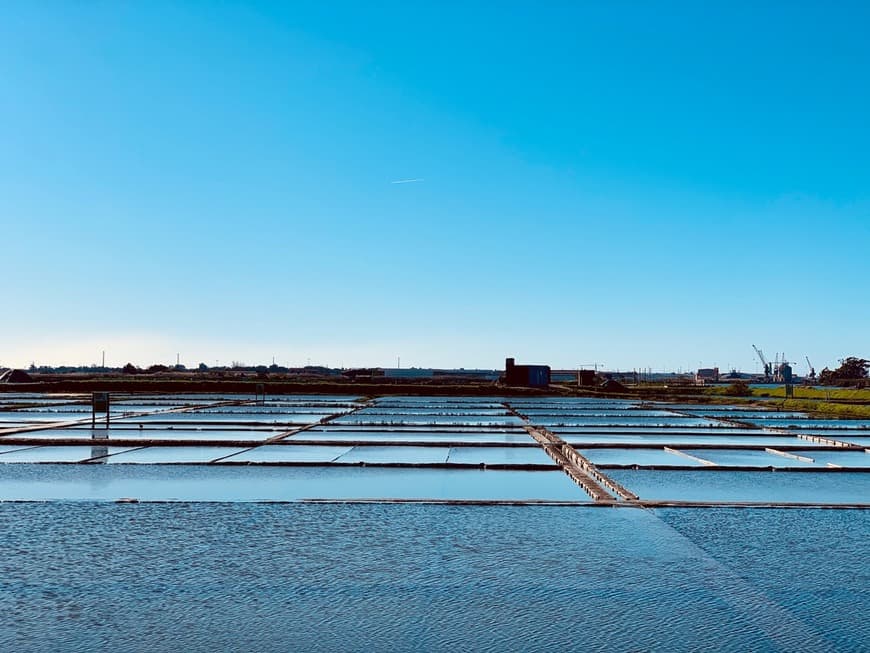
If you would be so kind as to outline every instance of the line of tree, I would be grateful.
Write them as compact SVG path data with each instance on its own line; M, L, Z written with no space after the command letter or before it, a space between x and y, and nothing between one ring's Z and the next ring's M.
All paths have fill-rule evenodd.
M121 370L124 374L132 375L139 374L150 374L169 371L172 370L182 371L186 369L183 365L179 365L171 367L161 364L155 364L143 369L140 368L128 362Z
M849 357L841 361L841 366L834 370L824 368L819 375L819 383L823 385L836 385L856 381L864 380L868 378L868 371L870 371L870 360L856 357Z

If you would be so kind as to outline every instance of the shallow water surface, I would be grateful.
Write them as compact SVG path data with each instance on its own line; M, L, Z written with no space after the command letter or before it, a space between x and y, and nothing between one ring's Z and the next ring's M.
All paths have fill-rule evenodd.
M867 502L870 495L870 472L781 472L721 471L709 469L705 471L609 470L608 475L634 492L642 499L655 500L759 502L817 503L846 504Z
M151 464L172 463L207 463L219 458L232 455L244 450L237 447L177 446L148 446L148 447L133 449L112 456L105 461L110 464L123 463ZM133 474L138 472L129 472Z
M165 465L133 464L83 465L19 464L2 466L0 478L0 500L112 501L121 498L134 498L144 501L299 501L309 499L394 499L558 501L589 502L589 497L560 470L533 471L411 468L340 467L259 467L253 470L245 466L220 465ZM155 448L153 452L135 451L107 458L110 463L132 462L149 457L151 462L184 462L186 457L168 450L180 447ZM214 452L187 452L187 460L199 457L204 460L214 456ZM221 455L228 455L237 450L227 446Z
M0 463L17 463L21 464L34 463L53 463L60 462L69 463L80 462L90 459L96 459L134 450L130 447L114 447L103 444L95 444L87 446L29 446L5 453L0 454ZM3 476L0 476L0 484L2 484L4 477L9 476L8 470L3 470ZM7 498L0 494L0 500Z
M647 465L670 466L701 466L700 462L665 451L663 448L655 449L605 449L577 449L578 452L587 458L595 465Z
M534 444L534 440L525 432L512 433L463 431L459 432L396 431L379 431L311 430L299 433L291 437L296 439L327 442L358 441L362 442L369 441L396 442L459 442L473 444L482 442L511 444L509 443Z
M336 462L347 463L445 463L450 449L446 447L386 446L355 446L348 452L338 458Z
M275 445L265 445L241 451L242 452L230 456L221 462L232 463L247 462L266 463L295 462L330 462L335 460L351 450L351 446L327 446L311 445L297 446Z
M616 445L623 444L655 444L676 447L706 444L733 445L746 445L772 447L790 445L805 446L808 441L792 436L783 436L774 434L764 435L709 435L703 434L671 435L654 435L632 434L617 435L597 433L580 434L572 433L563 433L557 429L553 430L567 442L575 445L598 443L604 443Z
M808 463L759 450L725 450L707 449L693 450L684 447L681 451L721 466L783 467L790 466L806 466ZM758 478L763 479L763 476Z
M723 571L715 576L737 587L749 588L761 601L760 610L772 604L783 610L784 619L777 631L782 632L791 625L809 628L822 636L826 645L809 642L793 650L812 651L830 647L843 651L867 650L870 632L870 566L856 562L870 556L870 511L820 510L661 509L655 511L659 517L711 557ZM780 642L789 651L788 642Z
M812 651L861 650L868 636L867 570L853 563L868 556L868 514L855 511L669 511L396 505L145 504L0 504L0 568L4 581L0 599L0 649L11 651L141 651L198 653L228 650L417 651ZM820 554L829 564L814 564Z
M539 447L484 447L465 446L450 448L448 462L452 463L479 464L493 465L498 464L531 464L556 466L553 460Z

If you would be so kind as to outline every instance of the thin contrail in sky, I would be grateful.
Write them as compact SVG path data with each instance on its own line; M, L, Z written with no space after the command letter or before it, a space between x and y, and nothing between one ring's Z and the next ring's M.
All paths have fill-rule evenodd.
M412 178L414 179L409 179L397 180L390 182L393 184L401 184L410 183L421 182L425 180L422 178Z

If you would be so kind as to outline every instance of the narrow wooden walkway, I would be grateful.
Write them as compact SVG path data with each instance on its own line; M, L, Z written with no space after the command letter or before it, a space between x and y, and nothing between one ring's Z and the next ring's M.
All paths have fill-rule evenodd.
M544 427L534 425L528 417L514 408L507 402L502 403L510 413L523 421L527 432L579 487L585 491L596 503L613 503L619 499L626 501L636 501L639 497L602 473L591 461L577 452L572 446Z

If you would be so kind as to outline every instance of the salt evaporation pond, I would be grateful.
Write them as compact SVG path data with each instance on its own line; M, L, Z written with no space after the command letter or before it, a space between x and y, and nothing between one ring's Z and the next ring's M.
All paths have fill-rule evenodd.
M199 440L218 441L222 440L241 441L260 441L280 435L285 430L219 430L145 429L115 428L105 429L101 428L91 429L89 423L86 428L44 429L14 434L15 439L34 440L78 440L82 442L90 442L96 439L152 440L159 439L183 441L188 440Z
M331 462L335 461L345 454L351 452L352 446L293 446L268 445L241 451L228 457L221 462L226 463L283 463L306 462Z
M0 479L0 488L6 479L14 476L10 471L9 463L75 463L133 450L129 447L110 447L103 445L92 445L90 446L52 446L26 447L16 450L0 453L0 465L4 465ZM10 495L6 495L0 489L0 496L4 499L15 498Z
M524 432L513 433L464 431L460 432L391 431L340 431L336 430L320 431L311 430L300 433L291 437L295 439L301 439L309 441L375 441L400 443L405 442L419 442L423 441L452 443L453 442L467 442L472 444L483 442L507 444L534 444L532 438Z
M526 465L524 464L555 466L554 462L538 447L485 447L463 446L450 448L447 462L464 464L505 465Z
M33 446L0 442L1 535L3 587L0 598L0 651L130 651L182 651L249 650L600 650L689 651L861 650L870 639L867 559L870 549L868 511L843 507L868 502L870 472L826 469L827 462L861 468L864 452L825 447L793 436L732 427L724 422L672 414L673 406L632 401L562 398L393 397L367 400L367 408L325 426L318 422L361 405L354 396L271 397L264 403L239 404L250 395L125 396L115 408L154 410L229 401L237 404L117 421L109 437L138 439L142 447L90 441L88 404L12 413L54 421L73 414L87 424L41 432L46 439L82 438L82 444ZM706 502L704 508L612 507L592 501L521 427L564 420L578 426L553 428L614 479L656 506L665 501ZM760 424L785 417L832 436L860 440L866 432L781 413L750 416ZM745 472L709 467L663 448L681 445L690 454L724 465L786 466L808 471ZM811 503L828 509L721 509L716 502ZM763 452L764 447L793 447L813 464ZM259 444L298 427L311 427L287 437L288 444ZM611 469L611 465L661 465L666 471ZM529 425L507 412L504 401L531 418ZM151 439L179 441L179 446L148 446ZM722 415L741 419L738 408L723 407Z
M147 650L156 652L250 650L268 653L295 650L361 651L552 650L639 651L809 651L862 650L870 637L870 603L865 599L870 577L867 566L854 563L867 555L868 513L855 511L603 510L551 507L485 507L418 505L143 504L137 505L55 503L26 505L0 504L0 542L4 583L0 604L0 649L11 651L141 651L147 636ZM824 551L824 565L807 551Z
M5 500L113 501L130 496L142 501L223 502L268 501L297 501L315 499L348 500L374 499L492 501L525 501L588 502L589 498L560 471L527 471L414 468L336 467L258 467L255 474L245 466L224 465L144 464L95 464L83 465L18 464L3 466L0 478L0 494ZM129 462L172 463L189 457L204 461L212 453L204 451L188 451L181 454L156 447L116 454L107 460L114 463ZM229 447L225 455L236 453ZM0 455L15 456L19 451Z
M599 449L578 449L578 452L590 460L593 464L602 466L615 465L666 466L700 466L700 462L668 452L663 449L621 449L601 448Z
M628 487L643 499L658 501L741 502L854 504L866 503L870 494L870 473L860 472L835 473L831 472L784 472L701 471L615 470L608 470L608 476Z
M792 436L772 434L762 435L712 435L701 432L697 434L683 434L677 433L672 435L658 434L651 435L635 434L575 434L571 433L563 434L560 430L555 430L566 442L579 446L591 444L610 444L617 447L622 444L667 445L673 446L712 445L733 445L767 447L786 446L806 446L808 441Z

